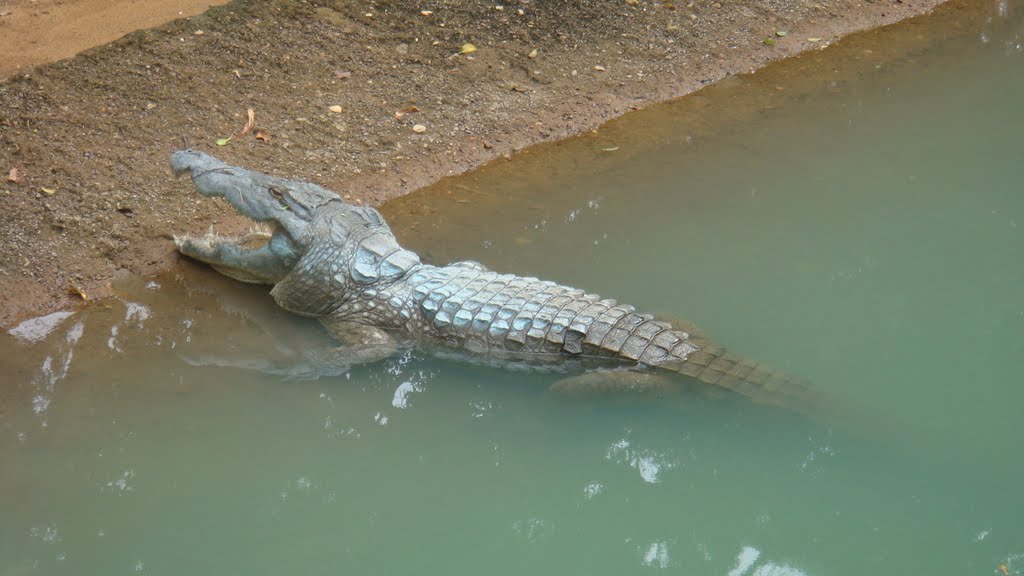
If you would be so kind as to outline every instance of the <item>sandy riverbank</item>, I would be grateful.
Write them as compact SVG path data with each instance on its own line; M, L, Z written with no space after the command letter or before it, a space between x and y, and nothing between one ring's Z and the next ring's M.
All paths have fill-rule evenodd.
M171 179L166 156L184 141L235 164L314 181L345 194L352 202L378 203L534 144L589 130L633 108L682 95L730 75L746 73L776 59L829 44L847 33L889 23L930 11L940 0L874 1L749 0L716 2L521 0L506 3L442 0L421 3L341 0L238 0L196 16L139 31L71 58L24 72L29 60L0 86L0 178L16 168L19 181L0 181L0 327L32 316L104 296L112 273L121 268L148 275L176 261L170 234L216 226L225 232L249 225L223 206L192 194L189 184ZM256 125L270 140L259 141L251 134L219 147L215 142L242 129L249 108L255 111ZM16 0L0 24L36 3ZM28 54L32 38L19 39ZM75 6L54 1L52 9Z

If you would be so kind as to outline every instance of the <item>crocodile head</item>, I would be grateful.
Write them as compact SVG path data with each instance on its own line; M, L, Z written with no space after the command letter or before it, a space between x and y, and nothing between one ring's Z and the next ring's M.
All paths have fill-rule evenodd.
M224 199L241 214L269 229L236 237L221 236L210 232L201 236L176 236L175 241L178 252L206 263L225 275L245 282L274 285L273 295L280 305L294 312L319 316L353 289L398 278L419 262L415 254L401 248L380 213L374 209L345 203L336 193L315 184L276 177L228 165L205 153L192 150L181 150L171 154L171 167L176 176L189 173L196 190L204 196Z
M311 184L296 182L230 166L207 154L192 150L181 150L171 154L171 167L176 176L189 172L196 190L206 197L223 198L241 214L262 225L264 230L237 237L228 237L209 232L201 236L175 236L176 247L182 254L207 263L226 275L245 282L275 284L287 275L306 249L315 212L329 202L342 202L335 193Z

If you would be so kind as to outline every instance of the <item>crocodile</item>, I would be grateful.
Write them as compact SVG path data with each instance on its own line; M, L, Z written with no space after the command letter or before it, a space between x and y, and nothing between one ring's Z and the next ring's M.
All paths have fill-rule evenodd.
M632 306L550 281L496 272L473 260L438 266L422 262L416 253L402 247L378 209L344 202L338 194L313 183L277 177L229 165L205 153L188 149L171 154L171 169L177 177L189 172L195 189L204 196L225 199L236 211L269 229L229 238L216 234L174 236L177 251L239 281L270 285L272 298L286 311L318 319L338 342L338 347L317 355L324 365L343 370L353 365L383 360L407 346L421 346L434 353L512 367L534 368L572 373L563 380L576 386L600 388L606 382L638 388L666 386L665 374L682 375L682 381L706 383L773 406L806 406L812 396L810 387L802 380L731 353L686 326L636 311Z

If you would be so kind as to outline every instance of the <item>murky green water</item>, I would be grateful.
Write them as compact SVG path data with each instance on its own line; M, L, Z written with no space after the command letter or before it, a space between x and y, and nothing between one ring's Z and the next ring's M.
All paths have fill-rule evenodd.
M385 211L407 243L436 260L476 258L498 269L539 275L619 298L646 310L687 318L739 352L807 377L848 411L841 420L809 419L743 402L699 398L641 403L612 398L572 401L545 393L551 378L447 363L414 354L354 370L349 377L294 382L253 370L268 362L297 362L295 350L326 343L317 326L278 311L265 294L192 266L149 281L121 281L121 298L65 318L51 317L0 336L0 574L624 574L666 569L671 573L767 576L837 574L999 574L1024 572L1022 409L1024 405L1024 139L1024 5L995 3L980 10L873 35L614 123L587 137L535 150L390 205Z

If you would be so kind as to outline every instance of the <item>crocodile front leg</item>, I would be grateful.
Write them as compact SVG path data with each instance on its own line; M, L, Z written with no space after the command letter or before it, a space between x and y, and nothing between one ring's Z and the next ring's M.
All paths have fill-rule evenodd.
M378 328L360 323L323 317L321 322L341 345L331 349L311 352L310 356L317 364L331 372L336 373L344 372L353 365L376 362L396 354L399 349L399 344L390 334Z
M324 345L311 339L306 341L296 338L292 345L294 358L271 358L267 355L217 354L182 355L183 359L191 365L228 367L252 370L296 380L313 380L323 377L343 375L355 365L375 362L393 355L399 350L398 343L388 334L376 328L356 323L320 319L340 345L333 347ZM297 335L291 334L292 339Z
M197 366L213 366L237 368L252 370L296 380L313 380L323 377L343 375L355 365L376 362L395 354L399 348L398 343L387 333L379 329L361 324L329 319L320 319L339 346L331 346L323 335L318 338L303 337L302 333L281 333L282 327L279 322L261 323L250 315L253 310L244 310L239 314L248 319L251 326L259 326L272 337L280 336L288 341L287 349L278 348L275 354L246 354L235 351L226 354L208 353L182 355L184 362Z

